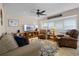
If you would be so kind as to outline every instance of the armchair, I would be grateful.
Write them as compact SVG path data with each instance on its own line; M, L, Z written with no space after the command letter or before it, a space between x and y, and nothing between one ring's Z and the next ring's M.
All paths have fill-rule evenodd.
M64 47L75 48L76 50L77 46L77 41L78 35L78 31L74 29L71 30L70 29L67 33L66 31L66 37L65 35L61 37L57 40L58 42L59 47Z

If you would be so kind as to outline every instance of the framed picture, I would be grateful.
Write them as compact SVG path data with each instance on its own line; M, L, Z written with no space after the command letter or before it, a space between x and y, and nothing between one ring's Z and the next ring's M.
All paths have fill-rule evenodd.
M19 23L18 19L9 19L8 21L8 25L12 27L18 26L18 21Z
M3 16L2 9L0 9L0 25L3 25Z

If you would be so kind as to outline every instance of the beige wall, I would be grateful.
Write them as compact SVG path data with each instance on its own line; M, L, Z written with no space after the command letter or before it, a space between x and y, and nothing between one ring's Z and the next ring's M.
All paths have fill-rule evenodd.
M3 17L3 25L0 24L0 35L1 37L2 33L5 33L7 28L6 27L6 16L5 11L2 4L0 2L0 9L2 9Z
M34 18L30 16L7 16L7 32L9 33L13 32L14 33L18 31L16 30L21 30L19 31L23 32L23 25L26 24L37 24L37 20ZM18 19L19 21L19 23L17 27L12 27L8 26L8 19L16 19L14 20Z
M7 32L16 32L19 28L22 32L23 30L23 25L26 24L39 24L37 20L36 18L29 16L24 16L26 15L22 16L7 16ZM75 9L61 13L64 15L62 17L70 16L75 15L77 15L77 20L78 18L79 19L79 9L79 8ZM19 26L17 27L9 27L8 24L8 19L19 19ZM41 25L41 21L42 22L45 20L46 20L46 18L39 18L42 20L40 21L39 21ZM78 21L77 23L78 25L78 30L79 28L79 20ZM39 26L41 29L40 25Z
M0 35L5 32L16 32L19 28L22 32L23 30L23 25L26 24L38 24L38 20L36 18L29 16L21 15L23 16L8 16L6 13L6 11L1 3L0 4L0 9L2 9L3 13L3 25L0 25ZM62 13L64 18L66 16L77 15L77 25L79 30L79 8L75 8L77 9L70 10ZM9 27L8 24L8 19L18 19L19 20L19 24L18 27ZM42 19L40 19L44 21L46 19L44 18ZM40 22L41 22L41 21L40 20Z

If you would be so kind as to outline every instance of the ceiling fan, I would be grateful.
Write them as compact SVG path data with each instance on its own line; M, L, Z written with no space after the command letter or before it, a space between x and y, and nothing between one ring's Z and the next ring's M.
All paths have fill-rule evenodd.
M45 14L46 10L42 10L42 11L38 9L37 10L36 15L38 16L45 15L47 14Z

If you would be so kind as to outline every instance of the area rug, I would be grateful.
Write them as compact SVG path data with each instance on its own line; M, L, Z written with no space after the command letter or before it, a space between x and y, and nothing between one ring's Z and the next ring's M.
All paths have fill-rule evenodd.
M31 38L30 41L30 43L39 43L40 51L40 56L54 56L57 52L59 49L59 48L56 42L50 41L51 40L46 40L38 39L36 36L35 38Z
M40 52L41 56L54 56L57 52L59 48L60 47L58 47L56 42L53 42L48 40L44 40L42 41L41 39L41 44L40 45L41 49Z

